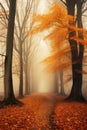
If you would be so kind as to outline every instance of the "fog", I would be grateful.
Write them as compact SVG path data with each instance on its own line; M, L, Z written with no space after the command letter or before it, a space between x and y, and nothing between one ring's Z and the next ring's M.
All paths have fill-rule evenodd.
M30 93L42 92L49 93L47 92L52 93L52 92L54 93L56 92L56 88L57 88L55 81L57 80L58 83L58 81L59 80L55 79L56 74L54 73L47 73L46 71L45 64L41 63L43 60L44 59L50 54L50 46L48 41L44 40L45 35L49 32L44 31L46 32L43 32L32 37L32 44L30 52L31 57L29 61L29 77L30 89ZM51 5L50 3L51 3L55 0L38 0L38 5L36 13L42 14L47 13L47 12L49 9ZM15 75L13 75L13 83L15 94L18 95L19 85L19 77L18 77ZM72 82L70 81L64 85L66 95L67 93L68 95L70 91L72 84L71 86ZM87 82L87 76L85 75L84 74L83 85L83 92L85 96L87 92L86 90L87 90L86 88L87 84L86 80ZM2 94L4 93L3 78L0 78L0 93ZM85 28L87 24L87 20L83 18L83 20L85 24L84 23L85 27L84 25ZM64 77L66 80L67 69L64 73ZM2 70L0 75L3 75ZM71 75L71 71L69 70L70 75ZM25 92L25 88L24 87L24 90ZM1 56L0 58L1 60ZM86 67L85 69L87 69ZM23 85L25 86L25 84Z
M56 91L54 90L55 88L54 86L55 82L54 84L55 80L55 74L51 73L47 73L45 67L46 69L46 65L45 65L42 63L41 62L50 54L50 50L49 43L45 40L44 39L45 36L47 32L43 32L39 34L37 34L34 38L33 37L32 44L34 44L32 49L35 48L36 45L36 48L33 55L31 65L31 75L30 73L31 77L30 75L31 80L30 81L32 80L32 85L31 89L32 88L31 92L52 92ZM37 14L42 14L47 13L48 10L50 5L47 1L48 0L43 0L45 1L39 1L39 4L37 8Z

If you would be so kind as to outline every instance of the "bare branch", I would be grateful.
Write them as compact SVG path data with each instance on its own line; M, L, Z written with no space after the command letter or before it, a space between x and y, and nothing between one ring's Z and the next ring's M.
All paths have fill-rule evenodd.
M6 55L2 54L0 54L0 56L2 56L6 57Z
M5 9L1 2L0 1L0 5L3 10L4 13L7 20L9 19Z
M14 48L18 54L20 53L18 48L17 47L15 39L14 40Z
M63 0L60 1L66 6L66 2Z
M5 76L3 75L1 76L0 77L1 78L3 78Z

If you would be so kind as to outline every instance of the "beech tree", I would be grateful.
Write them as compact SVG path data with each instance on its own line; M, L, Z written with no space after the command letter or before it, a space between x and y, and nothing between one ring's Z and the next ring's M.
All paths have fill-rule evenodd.
M53 6L50 10L48 14L44 15L37 15L34 19L37 23L36 27L32 30L31 34L34 33L43 31L47 29L50 31L49 35L45 37L46 40L49 39L51 40L51 45L52 49L51 56L50 56L44 60L44 62L48 63L48 65L49 69L55 71L64 69L69 66L72 65L72 77L73 83L70 95L69 95L68 99L71 100L83 101L84 99L82 93L82 72L83 72L82 68L83 56L84 48L84 44L87 44L87 40L86 42L83 38L83 31L82 26L81 13L83 1L82 3L81 0L66 0L66 3L68 11L68 15L67 16L67 11L65 7L56 3ZM76 19L74 15L75 11L75 5L77 5L77 16ZM67 55L71 55L71 59L70 61L67 57ZM76 25L76 21L77 19L77 23ZM69 44L68 42L69 40ZM76 26L77 25L79 26Z
M75 64L72 64L72 87L71 92L68 98L71 100L84 100L82 93L82 80L83 64L82 66L83 61L84 47L84 45L80 44L82 43L77 41L74 39L70 39L70 37L74 37L78 35L79 38L83 39L83 33L80 32L79 31L77 35L75 31L71 31L69 34L69 40L71 51L71 55L72 63L73 63ZM83 28L82 21L82 6L84 2L84 0L83 1L81 0L66 0L66 5L69 16L70 15L74 17L75 17L76 14L76 20L73 20L72 23L70 23L71 26L74 25L80 28ZM75 15L75 6L77 7L77 11ZM75 63L73 62L77 62Z
M10 5L9 12L8 27L7 33L6 48L5 64L4 73L4 86L6 90L5 93L5 97L3 101L2 100L1 105L16 104L22 104L22 103L18 101L15 97L13 89L13 85L12 74L12 61L13 51L13 47L14 31L15 16L16 8L16 0L9 0Z

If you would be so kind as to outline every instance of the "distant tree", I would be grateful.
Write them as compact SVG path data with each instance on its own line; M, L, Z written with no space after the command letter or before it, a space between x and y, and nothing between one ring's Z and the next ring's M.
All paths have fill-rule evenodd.
M8 19L8 15L9 13L5 8L1 2L0 3L0 30L3 30L1 31L0 32L0 44L1 42L0 46L1 50L0 48L0 61L1 59L0 65L0 70L2 71L0 75L0 79L1 77L3 82L4 76L4 63L6 48L6 39L7 29ZM4 87L4 93L6 91ZM2 57L3 58L1 58L1 57Z
M60 94L65 95L64 86L64 82L63 75L64 77L63 72L62 70L58 73L60 73Z
M67 12L65 7L56 3L54 5L51 9L48 14L44 15L37 15L35 19L34 19L37 23L36 27L33 29L31 33L34 33L44 31L45 29L49 29L50 30L50 34L44 38L47 39L51 39L52 45L51 43L52 49L52 55L43 61L46 62L47 62L49 67L48 68L54 71L61 70L67 67L72 64L73 83L72 89L69 98L69 100L84 100L83 96L82 95L82 65L84 48L83 44L86 44L87 42L83 38L82 22L81 18L81 14L82 4L84 2L73 0L67 0L66 2L68 10L69 15L67 15ZM77 17L75 20L74 13L75 9L75 5L77 5ZM67 54L71 54L71 61L66 58ZM77 24L78 26L76 28L75 21L77 18ZM68 43L68 38L69 40L70 46ZM79 47L79 49L78 50L77 43ZM67 39L67 43L66 41Z
M59 73L57 71L54 75L54 92L58 94L59 94L59 79L60 81L59 77Z
M32 22L31 18L32 20L33 11L34 1L32 0L27 0L26 3L24 10L24 13L20 14L20 10L17 10L16 13L16 20L18 27L15 26L15 37L16 41L14 43L14 49L17 53L19 58L19 66L20 66L19 70L20 68L19 73L19 97L23 97L24 93L23 94L23 90L24 80L25 82L25 94L27 94L28 96L29 92L29 78L28 74L29 76L28 72L29 68L28 69L29 65L29 57L31 45L31 39L27 34L27 33L32 27ZM20 17L21 14L21 19Z
M6 10L3 4L3 3L0 2L0 28L2 31L0 33L0 39L1 45L0 43L0 48L2 48L0 54L2 57L2 61L0 65L2 72L1 78L4 78L4 61L6 54L5 56L6 50L6 39L7 29L8 21L8 17L9 11ZM6 90L5 86L4 89L4 95L5 97Z

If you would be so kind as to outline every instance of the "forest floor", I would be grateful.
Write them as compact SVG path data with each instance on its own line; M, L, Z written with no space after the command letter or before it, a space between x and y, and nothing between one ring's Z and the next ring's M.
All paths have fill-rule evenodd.
M87 105L86 103L70 102L66 102L63 100L65 97L52 94L32 94L32 95L24 97L24 98L20 100L24 103L24 105L20 107L18 106L5 106L5 107L0 109L0 130L87 130Z

